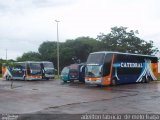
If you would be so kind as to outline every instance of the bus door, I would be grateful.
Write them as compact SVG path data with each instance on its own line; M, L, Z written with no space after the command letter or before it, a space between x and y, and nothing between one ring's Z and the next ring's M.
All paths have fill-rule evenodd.
M41 67L40 63L36 62L38 63L33 63L35 62L31 63L33 62L29 63L28 64L27 72L28 71L27 73L29 74L25 76L29 78L28 79L32 80L33 79L42 79L42 74Z
M102 85L109 85L111 82L111 76L113 69L112 71L112 66L114 58L114 55L109 53L110 54L106 54L104 61L103 67L102 70L103 77L102 81Z
M19 64L21 63L16 63L15 67L12 67L11 69L12 79L23 79L23 78L25 75L25 64L23 63Z

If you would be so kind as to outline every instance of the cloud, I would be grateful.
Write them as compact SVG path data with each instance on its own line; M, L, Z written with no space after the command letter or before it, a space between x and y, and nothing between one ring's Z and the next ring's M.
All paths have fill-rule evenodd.
M38 7L50 7L63 6L70 4L75 3L75 0L32 0L33 5L34 5Z
M159 0L106 0L1 0L0 3L0 43L0 57L5 58L4 52L7 47L9 54L9 57L14 59L18 56L22 55L24 52L33 51L37 51L38 47L42 42L47 40L52 41L56 41L56 26L55 19L60 20L59 27L59 33L60 41L64 41L67 39L73 39L80 36L88 36L96 38L100 32L105 33L109 33L111 27L118 26L123 26L133 30L138 30L142 39L147 40L151 40L155 41L157 46L160 42L158 41L160 32L159 27L160 29L160 16L159 14L160 10L159 6L160 2ZM154 35L156 32L156 36Z
M40 8L49 7L53 7L64 6L70 4L75 3L75 0L2 0L4 1L0 1L0 5L1 15L3 15L7 13L15 13L13 14L17 13L15 14L19 13L23 13L28 9Z

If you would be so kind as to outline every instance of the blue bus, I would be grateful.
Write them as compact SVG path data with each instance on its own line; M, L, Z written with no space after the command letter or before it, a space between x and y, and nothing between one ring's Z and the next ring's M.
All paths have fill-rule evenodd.
M36 80L34 79L38 80L45 79L47 80L55 78L54 77L54 66L52 62L46 61L26 61L24 62L17 62L11 63L14 65L7 65L3 64L2 67L2 76L8 80L12 79L15 80L13 79L22 80Z
M27 61L23 62L16 62L12 64L14 64L13 66L9 65L7 65L3 64L2 69L3 72L2 73L3 78L5 78L7 80L41 80L42 78L42 73L41 66L39 62L31 61Z
M154 56L150 55L132 54L128 53L114 52L104 51L100 51L102 52L94 52L89 54L86 65L85 82L87 84L104 85L113 85L129 83L134 83L145 82L147 83L154 80L157 80L158 76L158 58Z

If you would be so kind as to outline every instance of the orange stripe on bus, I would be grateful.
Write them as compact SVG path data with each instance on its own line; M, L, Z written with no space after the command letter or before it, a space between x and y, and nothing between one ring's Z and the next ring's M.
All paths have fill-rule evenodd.
M107 76L103 77L102 84L103 85L110 85L111 84L112 70L113 69L112 66L114 62L114 58L115 58L113 53L110 69L110 74Z

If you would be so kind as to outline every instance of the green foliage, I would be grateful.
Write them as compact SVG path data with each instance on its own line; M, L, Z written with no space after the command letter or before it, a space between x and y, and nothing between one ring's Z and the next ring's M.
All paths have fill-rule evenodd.
M64 68L63 67L71 64L74 63L73 58L82 61L80 62L85 62L89 54L89 53L97 51L115 51L132 53L147 54L149 55L157 53L159 50L155 48L152 41L147 42L143 40L136 36L138 33L138 31L134 31L132 30L128 31L126 27L113 27L112 29L111 27L111 32L107 34L102 33L96 37L98 39L94 39L89 37L79 37L75 39L66 40L66 42L60 42L59 45L60 51L59 49L60 55L60 69ZM40 60L53 62L55 67L57 67L57 42L45 41L47 42L44 42L39 46L38 53L34 52L30 52L26 53L23 54L22 57L17 58L18 61L28 61L34 60L38 61Z
M57 51L56 53L57 47L57 42L45 41L47 42L42 43L39 48L38 50L41 56L42 56L41 59L44 60L55 61L57 56Z
M127 27L113 27L112 29L111 27L111 32L105 35L106 34L102 34L98 35L97 39L104 43L103 46L104 49L110 51L116 51L123 52L134 53L145 54L152 55L150 54L155 54L159 51L158 48L154 48L153 41L146 42L135 35L138 34L138 31L134 31L132 30L128 32L127 31Z
M64 46L67 47L71 47L72 45L72 48L71 48L74 52L73 56L71 57L76 57L82 61L80 62L85 62L87 58L89 53L95 51L100 50L97 48L101 47L97 45L100 43L100 42L92 38L86 37L80 37L74 40L67 40Z
M17 61L40 61L41 59L41 55L39 53L30 51L31 52L25 53L20 57L17 58Z
M81 62L85 62L87 58L89 53L98 50L97 44L100 43L100 42L92 38L86 37L80 37L74 40L68 40L64 43L59 43L60 47L58 48L60 48L59 53L60 51L60 69L61 69L65 66L74 63L74 60L73 62L72 58L76 58L81 60ZM41 56L41 60L43 60L52 61L54 64L56 68L57 64L57 42L53 42L47 41L40 45L39 49L38 49Z

